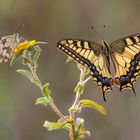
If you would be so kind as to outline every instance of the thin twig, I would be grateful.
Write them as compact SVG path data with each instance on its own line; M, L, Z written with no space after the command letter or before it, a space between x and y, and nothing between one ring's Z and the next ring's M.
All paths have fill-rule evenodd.
M34 67L30 64L28 64L28 66L35 80L37 80L39 84L36 84L40 89L42 93L43 85L38 76L36 72L36 68L32 68ZM49 104L54 112L61 118L65 119L65 117L57 107L54 103L55 102L52 102Z
M80 95L82 94L83 90L81 90L81 93L76 92L76 94L74 102L72 106L69 110L70 119L74 120L74 122L71 126L72 132L71 131L72 135L72 138L70 139L75 140L77 140L77 136L78 137L75 130L75 111L77 108L78 103L79 105ZM86 75L86 69L80 69L80 78L78 84L79 85L81 85L84 89L85 84L92 78L90 77L86 78L84 81L84 79Z

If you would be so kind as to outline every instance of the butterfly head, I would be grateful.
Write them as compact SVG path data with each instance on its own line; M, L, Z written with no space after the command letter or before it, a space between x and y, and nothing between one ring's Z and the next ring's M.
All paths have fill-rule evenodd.
M110 49L108 48L110 48L108 43L104 40L102 41L103 47Z

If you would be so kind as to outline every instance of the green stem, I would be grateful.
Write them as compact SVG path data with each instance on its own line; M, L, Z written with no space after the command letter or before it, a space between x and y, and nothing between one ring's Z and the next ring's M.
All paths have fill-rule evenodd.
M71 108L69 111L70 119L74 121L71 125L70 139L71 140L77 140L77 135L75 129L75 117L74 110Z
M34 67L30 64L28 64L28 66L34 78L34 80L37 80L39 84L34 83L40 88L41 92L43 91L43 85L38 76L36 72L36 68L32 68ZM53 111L61 118L65 119L65 117L57 107L53 101L49 104ZM51 97L50 96L50 98L51 98Z
M75 129L75 114L78 104L79 104L80 96L83 92L83 91L82 89L80 93L78 92L76 92L76 94L74 102L72 106L69 110L70 119L74 120L74 122L71 126L71 131L72 129L71 134L71 138L70 136L71 140L77 140L78 139ZM79 79L78 85L82 85L83 90L85 85L90 79L92 78L90 77L89 77L84 80L86 73L85 75L85 70L81 69L80 70L80 81Z
M74 102L72 106L69 110L70 119L74 120L74 122L71 126L71 138L70 136L71 140L77 140L78 137L77 136L75 129L75 111L79 102L80 98L80 95L83 93L80 93L76 92L76 94ZM82 84L82 83L84 79L84 73L82 69L80 69L80 79L78 84Z

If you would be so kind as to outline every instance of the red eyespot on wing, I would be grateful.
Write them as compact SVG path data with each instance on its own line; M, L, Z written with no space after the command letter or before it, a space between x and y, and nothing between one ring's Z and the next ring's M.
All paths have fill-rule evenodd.
M110 79L110 86L112 87L114 83L114 80L112 79Z
M121 79L117 78L116 77L115 82L117 85L120 85L120 80Z

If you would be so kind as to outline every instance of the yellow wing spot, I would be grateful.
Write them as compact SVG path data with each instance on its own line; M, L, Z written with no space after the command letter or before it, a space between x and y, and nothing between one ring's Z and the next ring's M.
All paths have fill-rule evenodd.
M99 58L95 55L94 55L91 61L93 63Z
M84 65L84 66L88 66L85 62Z
M93 81L97 81L97 78L95 77L94 76Z
M101 87L102 85L102 83L100 82L98 82L98 86Z
M80 53L80 55L82 55L83 56L86 50L84 48Z
M81 53L79 52L83 49L79 48L75 51L78 53Z
M73 43L73 40L68 40L68 43L71 44Z
M140 50L132 46L127 46L134 51L134 52L139 53Z
M129 83L127 83L128 88L129 87L131 87L133 86Z
M61 48L61 45L58 45L59 48Z
M128 72L130 65L130 63L127 63L125 68Z
M136 37L132 37L136 40L137 43L140 41L138 37L134 36Z
M79 61L79 58L76 57L75 59L78 61Z
M60 48L63 50L65 50L65 48L63 47Z
M118 69L116 69L116 72L115 77L119 77L120 75Z
M139 70L140 68L140 66L138 66L137 65L136 70Z
M125 52L121 55L126 57L128 57L126 58L132 59L133 56Z
M63 40L59 43L63 45L64 44L66 44L66 40Z
M131 78L131 82L135 81L135 78Z
M134 72L134 77L138 76L139 74L137 71L135 74Z
M119 77L119 67L117 66L119 66L116 61L114 57L114 55L112 58L115 63L114 62L115 66L115 71L116 69L115 77Z
M123 56L123 59L128 63L132 62L130 61L132 60L128 58Z
M85 58L88 58L90 51L91 50L86 50L85 54L84 55Z
M102 71L99 72L102 73L103 78L104 77L108 76L106 74L106 72L104 68Z
M124 71L123 67L119 65L119 76L124 75Z
M95 56L93 51L90 51L90 53L88 57L89 60L92 61L94 57Z
M119 64L120 65L123 67L125 67L125 62L122 56L121 56L117 54L115 55L114 56Z
M94 64L98 69L99 60L97 59L94 63Z
M84 42L84 47L85 49L89 49L89 45L87 41Z
M68 51L69 50L65 49L65 52L68 53ZM65 48L61 49L64 50L64 49Z
M66 42L65 46L69 47L69 44L67 43Z
M110 77L110 75L108 71L106 64L104 67L105 72L107 77Z
M79 40L77 43L77 46L81 48L81 42Z
M103 69L104 64L104 60L102 56L100 56L99 61L98 61L100 69Z
M69 52L67 53L70 55L73 53Z
M122 87L122 91L124 91L126 89L132 89L128 87L126 87L126 85L125 85L123 86Z
M84 62L82 61L79 62L82 64L84 64Z
M75 57L74 53L73 55L72 53L72 57Z
M129 38L124 39L126 40L127 45L132 45L133 43L133 41Z
M131 58L133 58L136 53L128 48L129 47L126 47L124 52L129 55L130 55Z
M74 44L69 45L70 48L73 48L74 46Z
M104 86L103 89L104 92L107 88L107 86Z
M139 50L140 50L140 46L136 44L138 44L139 43L132 45Z
M77 48L75 47L71 48L75 51Z

